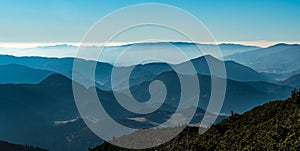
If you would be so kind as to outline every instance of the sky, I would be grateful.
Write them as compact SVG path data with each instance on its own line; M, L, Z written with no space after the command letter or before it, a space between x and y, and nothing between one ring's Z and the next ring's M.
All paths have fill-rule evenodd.
M12 45L22 44L25 46L29 44L66 43L79 43L85 34L98 20L112 12L121 8L135 4L152 3L159 3L171 5L187 11L199 19L208 29L218 42L236 42L261 45L264 44L270 44L276 42L300 42L300 0L240 0L197 0L192 1L174 0L156 0L149 1L141 0L118 0L106 1L96 0L92 1L74 0L28 0L24 1L16 0L0 0L0 47Z

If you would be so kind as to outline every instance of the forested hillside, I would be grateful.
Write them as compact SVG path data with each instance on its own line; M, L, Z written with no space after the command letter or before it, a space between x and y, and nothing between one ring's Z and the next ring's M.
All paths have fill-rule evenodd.
M215 125L212 125L203 135L199 135L197 127L188 127L178 136L169 142L160 146L145 150L300 150L300 91L293 91L291 97L286 100L273 101L257 107L243 114L235 114ZM127 150L108 144L110 143L105 143L93 149L93 151L116 150Z
M47 151L47 150L36 147L29 146L25 145L19 145L6 142L2 141L0 141L0 150L3 151Z

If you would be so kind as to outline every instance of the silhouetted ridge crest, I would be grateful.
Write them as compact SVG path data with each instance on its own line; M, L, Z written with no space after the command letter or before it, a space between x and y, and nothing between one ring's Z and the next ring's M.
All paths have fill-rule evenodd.
M43 85L47 85L49 86L51 85L66 84L70 84L73 82L70 79L60 74L54 73L56 74L53 74L49 76L39 84Z

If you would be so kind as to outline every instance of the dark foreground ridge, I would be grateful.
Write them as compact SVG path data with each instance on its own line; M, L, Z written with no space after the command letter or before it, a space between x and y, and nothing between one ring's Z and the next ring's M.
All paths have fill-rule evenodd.
M179 135L167 143L151 149L144 149L147 150L300 150L300 91L293 91L291 97L283 101L273 101L257 107L241 115L233 113L231 117L222 121L216 125L212 125L203 135L199 135L197 127L188 127ZM107 142L91 150L93 151L113 151L130 150L111 145ZM130 135L126 137L130 138Z
M36 147L29 146L25 145L21 145L9 143L8 142L0 141L0 151L47 151L47 150Z

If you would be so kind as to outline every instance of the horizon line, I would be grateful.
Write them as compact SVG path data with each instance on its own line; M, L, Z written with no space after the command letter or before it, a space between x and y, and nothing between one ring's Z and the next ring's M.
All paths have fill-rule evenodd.
M133 44L152 43L167 42L174 43L179 42L186 43L205 44L218 44L216 45L224 44L233 44L249 46L254 46L258 47L265 48L281 43L290 44L300 44L300 42L293 41L230 41L202 42L179 41L178 41L141 41L137 42L112 42L108 44L102 43L91 43L84 45L87 46L97 46L101 47L105 46L107 47L120 46L124 46ZM0 42L0 48L10 48L19 49L34 48L38 47L57 46L62 45L77 46L77 47L81 46L81 43L79 42L30 42Z

